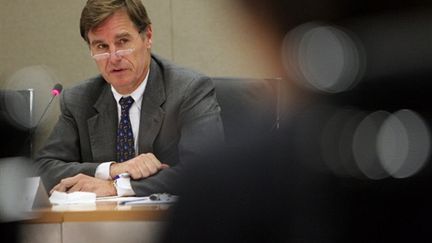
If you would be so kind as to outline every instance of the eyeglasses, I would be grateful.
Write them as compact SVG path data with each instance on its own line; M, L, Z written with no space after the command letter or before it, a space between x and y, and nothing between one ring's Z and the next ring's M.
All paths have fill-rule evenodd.
M128 48L130 49L119 50L110 53L108 52L97 54L91 54L92 58L96 60L97 61L105 60L109 58L110 58L111 55L116 55L117 57L121 57L121 58L126 56L130 54L134 51L134 48Z

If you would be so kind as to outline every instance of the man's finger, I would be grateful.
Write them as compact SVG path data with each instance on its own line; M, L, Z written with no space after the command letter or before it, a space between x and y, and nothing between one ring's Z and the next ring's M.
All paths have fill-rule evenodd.
M155 162L150 159L145 162L145 167L146 165L148 172L149 170L150 175L154 174L159 170L159 166L156 164L155 163Z
M77 183L70 187L67 191L68 192L72 192L81 191L82 187L82 183L83 184L82 182L81 184L79 180Z
M62 181L58 184L60 184L67 188L71 187L76 184L79 180L77 176L72 176L74 177L70 177L60 180Z
M170 167L168 164L161 163L161 169L166 169Z
M68 179L62 179L60 183L55 186L54 186L50 192L51 195L54 191L65 192L66 192L67 188L71 186L68 186L70 183Z
M137 163L130 163L128 166L127 170L126 170L130 175L133 179L138 179L142 178L143 168L140 168L144 166Z
M50 192L50 196L54 191L62 192L65 192L66 190L66 186L65 188L62 184L58 184L52 188Z
M150 153L146 154L147 157L155 167L158 171L159 170L163 169L162 164L156 157L153 153ZM156 170L153 174L157 172Z

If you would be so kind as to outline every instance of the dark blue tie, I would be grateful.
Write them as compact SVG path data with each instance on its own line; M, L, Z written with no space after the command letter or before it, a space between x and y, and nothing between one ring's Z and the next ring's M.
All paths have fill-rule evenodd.
M134 139L130 120L129 115L129 110L135 100L129 96L127 97L122 97L119 102L121 109L121 114L117 132L117 144L116 148L117 154L117 162L123 162L135 157Z

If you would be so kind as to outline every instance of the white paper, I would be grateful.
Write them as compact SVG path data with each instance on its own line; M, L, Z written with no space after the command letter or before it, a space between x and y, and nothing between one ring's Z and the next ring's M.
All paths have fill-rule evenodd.
M96 201L96 194L91 192L74 192L70 193L54 191L50 197L49 199L52 204L68 204L89 203L95 203Z

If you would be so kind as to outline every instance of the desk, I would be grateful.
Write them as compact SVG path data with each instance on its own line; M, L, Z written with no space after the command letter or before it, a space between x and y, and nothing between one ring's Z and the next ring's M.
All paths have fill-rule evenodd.
M21 235L23 243L68 243L87 242L91 243L98 242L110 243L129 242L157 242L164 228L165 223L169 213L169 205L122 206L114 202L98 202L95 204L53 206L49 208L37 210L34 212L36 216L33 219L24 221L21 225Z

